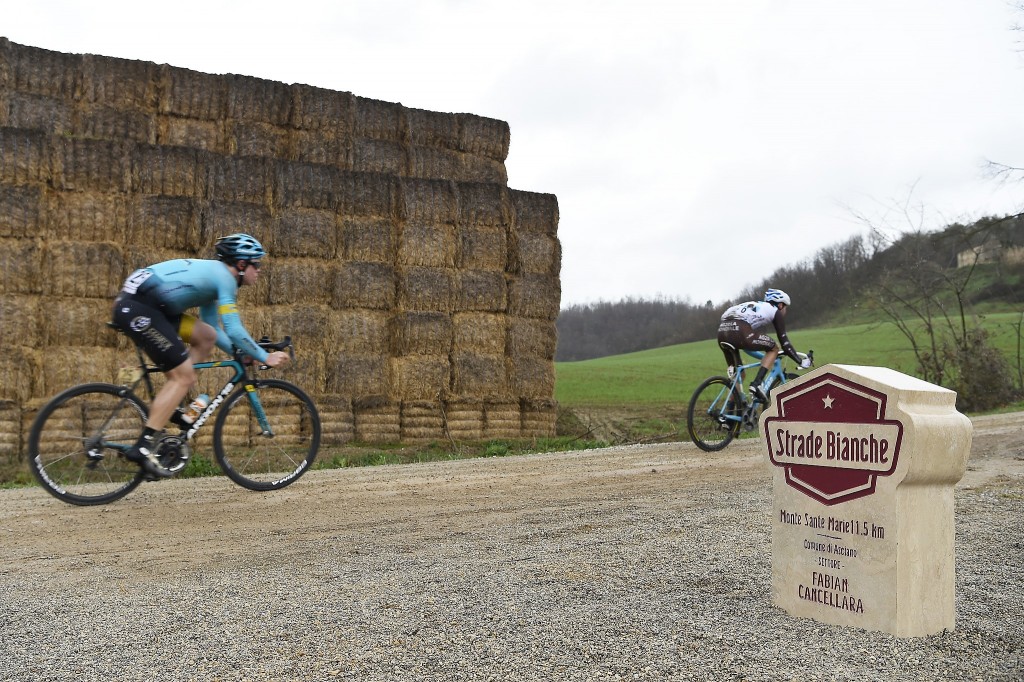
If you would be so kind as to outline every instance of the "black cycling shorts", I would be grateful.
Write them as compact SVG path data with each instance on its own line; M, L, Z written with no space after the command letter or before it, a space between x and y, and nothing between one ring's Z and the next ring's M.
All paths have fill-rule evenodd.
M775 341L770 335L760 333L753 329L750 324L742 320L730 319L722 321L718 329L717 339L720 344L724 342L732 345L736 350L765 351L771 351L776 345ZM736 365L739 361L738 352L732 357L732 351L726 347L721 347L729 365Z
M144 298L122 293L115 300L113 310L113 322L127 335L140 345L146 353L161 370L168 371L180 365L189 358L188 348L182 336L187 337L195 318L189 315L168 316Z

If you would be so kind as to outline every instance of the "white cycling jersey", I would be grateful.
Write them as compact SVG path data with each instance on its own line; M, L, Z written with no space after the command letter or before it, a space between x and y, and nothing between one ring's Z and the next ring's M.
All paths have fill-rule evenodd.
M729 307L722 315L722 321L731 319L744 321L751 325L755 330L774 323L777 308L770 303L763 301L749 301Z

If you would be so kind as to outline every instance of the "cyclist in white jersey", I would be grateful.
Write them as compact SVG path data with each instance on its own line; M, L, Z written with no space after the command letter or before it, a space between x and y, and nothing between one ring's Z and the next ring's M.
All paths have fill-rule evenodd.
M181 259L163 262L133 272L125 282L113 305L113 323L142 346L149 357L164 371L167 381L153 399L144 431L125 458L140 463L150 475L164 477L171 475L160 463L155 451L156 436L170 420L181 419L176 409L196 381L193 363L205 361L215 345L230 354L236 346L257 361L276 368L289 360L288 354L280 351L268 353L251 338L239 319L236 302L238 286L257 282L262 258L267 255L261 244L250 235L241 233L219 238L216 243L217 260ZM201 320L184 311L198 306Z
M739 363L739 350L763 351L764 355L757 373L750 385L750 390L755 400L767 403L767 396L760 385L780 353L780 348L770 336L759 331L770 324L774 327L783 351L803 368L810 368L810 359L797 353L789 340L785 327L785 314L792 300L783 290L767 289L763 301L750 301L732 306L723 313L718 331L718 340L726 359L730 379L734 374L735 368Z

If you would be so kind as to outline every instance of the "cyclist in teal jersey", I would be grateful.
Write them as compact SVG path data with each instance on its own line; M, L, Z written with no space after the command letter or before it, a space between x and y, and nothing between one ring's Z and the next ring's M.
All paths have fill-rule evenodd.
M142 346L146 353L165 373L167 381L154 398L144 431L126 457L141 464L150 475L165 477L171 474L160 463L155 453L156 436L170 420L181 419L176 409L196 381L193 363L206 361L215 346L230 354L236 346L256 361L275 368L288 361L288 354L280 351L268 353L253 340L240 320L236 302L238 288L244 284L252 285L257 281L262 259L267 255L261 244L249 234L233 234L216 240L217 260L180 259L163 262L133 272L126 280L113 305L113 323ZM199 307L199 320L184 311L194 307Z

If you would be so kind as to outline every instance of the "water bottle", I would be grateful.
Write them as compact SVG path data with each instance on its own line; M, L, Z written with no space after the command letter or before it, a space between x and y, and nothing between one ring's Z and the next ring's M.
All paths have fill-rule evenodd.
M190 424L192 424L206 408L210 404L210 400L208 394L200 394L192 401L187 409L182 416L183 420Z

